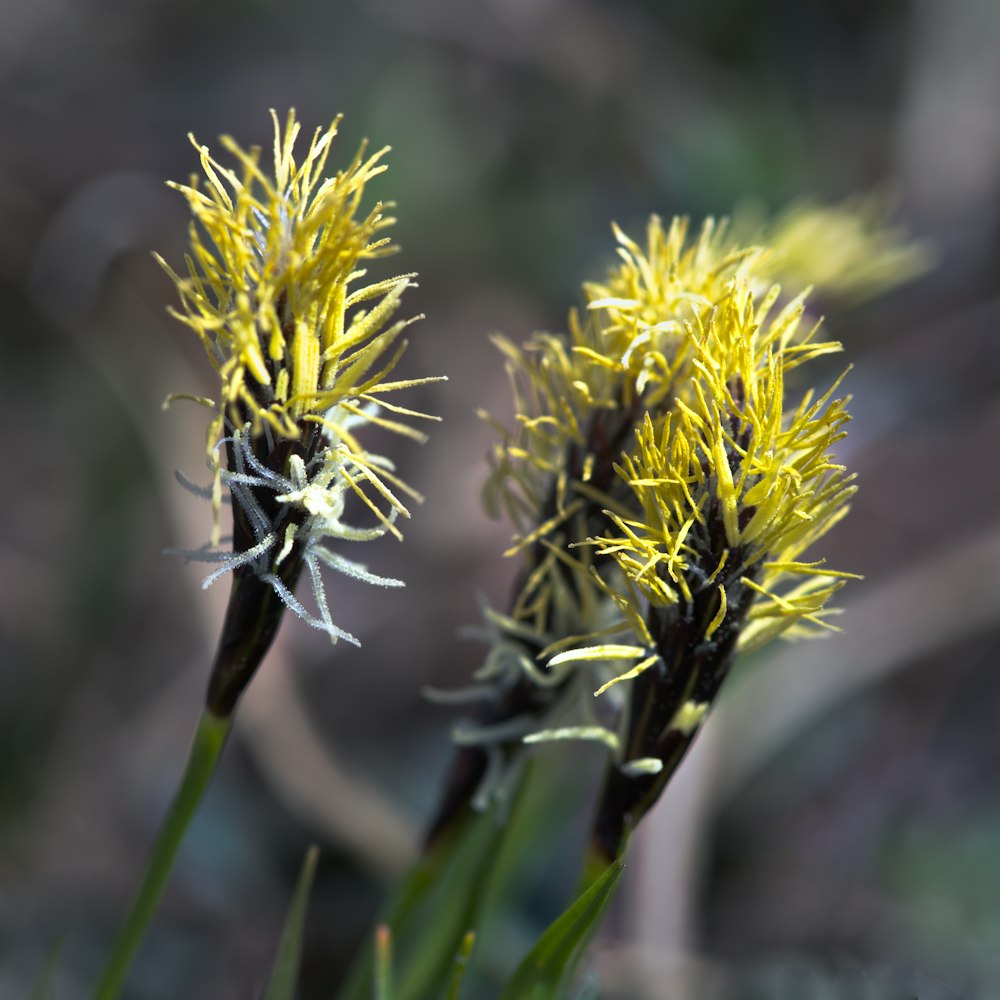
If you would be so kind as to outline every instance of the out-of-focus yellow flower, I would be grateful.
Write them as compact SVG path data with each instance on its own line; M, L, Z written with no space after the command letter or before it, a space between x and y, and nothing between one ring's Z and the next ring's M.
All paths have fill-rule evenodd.
M774 280L796 291L815 287L825 296L859 301L888 290L911 279L927 269L933 257L925 244L914 241L904 229L890 223L892 199L877 195L868 195L829 205L806 199L789 206L768 223L755 225L748 219L736 218L735 228L768 248L770 272Z

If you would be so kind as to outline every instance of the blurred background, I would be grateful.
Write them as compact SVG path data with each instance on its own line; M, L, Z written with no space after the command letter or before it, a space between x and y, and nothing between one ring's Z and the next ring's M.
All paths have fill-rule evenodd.
M856 416L842 456L861 476L855 510L827 541L838 566L866 574L843 593L843 636L770 651L745 667L642 835L592 966L609 998L1000 997L1000 453L1000 6L992 0L796 0L657 3L653 0L299 0L4 1L0 50L0 398L4 435L0 561L0 997L25 997L54 946L61 944L55 997L77 998L96 974L179 774L213 652L227 584L202 593L199 569L159 553L208 540L210 510L174 483L173 469L201 476L205 412L183 403L161 412L168 391L213 393L209 367L193 335L165 313L175 293L149 252L180 262L187 221L183 200L163 184L198 169L187 131L213 146L222 132L246 145L271 141L267 109L295 107L307 130L346 114L333 157L349 158L361 137L394 147L376 193L398 203L396 270L420 272L408 307L428 317L414 329L404 373L449 376L406 402L445 416L424 448L386 441L406 478L427 496L400 544L386 542L366 554L374 571L408 580L407 590L373 593L350 581L330 585L335 620L363 638L363 651L335 646L291 619L245 701L239 727L180 863L127 995L142 1000L254 998L261 990L299 862L310 841L324 848L311 910L303 998L328 998L390 884L411 858L449 758L449 713L422 700L421 686L461 684L482 653L454 633L478 617L477 593L504 607L514 567L500 557L509 530L486 519L478 500L491 433L473 417L480 405L507 419L511 404L490 335L562 329L582 278L601 274L612 258L611 219L638 235L648 214L725 214L742 205L767 213L806 196L829 202L876 190L896 199L898 220L933 249L934 265L921 277L877 301L823 301L828 333L844 341ZM538 869L503 931L502 947L515 956L557 911L573 879L572 860Z

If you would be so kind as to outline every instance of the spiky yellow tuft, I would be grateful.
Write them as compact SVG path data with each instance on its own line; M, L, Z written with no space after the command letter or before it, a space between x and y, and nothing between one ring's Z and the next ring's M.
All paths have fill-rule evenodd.
M220 494L216 445L227 428L238 429L249 423L254 437L266 430L270 438L299 440L312 424L320 424L351 453L363 455L343 421L331 415L356 416L368 403L407 415L424 416L384 403L383 394L430 380L388 381L404 347L399 336L413 319L392 321L404 291L412 285L413 275L401 275L366 285L364 264L396 249L382 232L393 223L380 203L362 213L366 184L384 170L384 149L368 156L364 143L347 166L326 179L322 178L340 119L316 132L300 164L293 153L301 127L291 110L283 128L274 111L273 171L263 168L260 148L245 150L227 136L219 141L235 161L235 168L225 167L191 136L200 157L204 180L194 175L188 185L171 184L185 196L193 214L186 276L180 276L158 257L178 288L184 310L173 314L197 333L220 379L218 400L208 402L218 410L209 427L207 450L216 472L216 512ZM369 412L368 421L421 438L412 428Z
M787 406L784 373L803 359L835 348L796 333L803 314L802 300L794 300L771 320L775 292L756 309L749 290L737 282L728 297L686 330L692 356L691 375L677 390L673 408L659 420L647 413L637 433L635 449L624 456L619 472L633 493L640 514L626 517L609 511L615 529L594 538L598 553L611 556L653 606L692 605L698 592L716 591L712 618L702 624L706 641L741 602L732 592L754 594L737 646L746 651L787 630L824 625L825 601L849 575L799 560L802 552L841 518L854 491L853 478L834 459L830 450L845 434L847 399L833 399L839 380L819 400L808 390L796 408Z

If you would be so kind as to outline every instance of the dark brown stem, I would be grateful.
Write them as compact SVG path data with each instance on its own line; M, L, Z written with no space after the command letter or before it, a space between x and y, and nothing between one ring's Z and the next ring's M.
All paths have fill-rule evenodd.
M238 700L268 652L278 631L286 606L269 582L261 580L256 567L251 564L234 569L228 605L206 695L207 708L220 718L229 718L234 711ZM310 436L303 435L305 442L282 440L261 459L264 465L276 472L285 473L290 456L295 453L308 455L315 436L312 426L307 425ZM233 503L233 550L236 555L245 552L259 542L248 516L239 504ZM294 590L303 565L302 548L297 542L273 571L290 593ZM271 523L276 523L287 512L277 501L274 491L248 486L262 511ZM236 468L232 442L227 447L227 459L230 470Z
M277 633L286 606L270 585L260 580L251 567L240 567L234 573L230 597L208 686L206 701L208 709L223 719L232 715L238 700L266 655ZM278 574L289 591L293 590L302 566L301 553L293 551L285 560L286 571Z

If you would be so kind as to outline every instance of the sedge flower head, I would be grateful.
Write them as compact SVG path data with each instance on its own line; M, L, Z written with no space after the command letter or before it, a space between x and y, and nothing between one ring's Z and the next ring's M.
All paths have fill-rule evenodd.
M330 541L364 541L389 532L398 536L397 517L410 515L403 497L421 497L396 475L389 459L368 452L359 435L375 425L420 440L424 436L399 417L437 419L386 400L386 394L437 379L390 379L406 345L400 336L413 319L395 319L403 293L414 284L410 273L365 284L367 263L395 251L384 231L392 222L381 204L363 208L366 184L384 170L384 149L370 156L363 145L345 167L324 178L338 122L315 132L300 162L294 152L301 128L292 111L282 126L274 112L273 165L265 166L259 148L244 149L227 136L219 141L234 162L227 167L193 139L205 178L172 185L185 196L193 216L184 276L160 261L175 282L183 308L173 314L197 333L219 378L217 399L196 399L216 410L208 429L207 454L214 481L206 488L181 482L212 500L215 517L212 545L182 552L186 558L219 564L204 585L229 572L265 583L299 617L336 638L355 639L332 622L319 570L322 565L371 583L394 586L400 581L378 577L329 548ZM374 528L358 528L345 521L345 509L351 498L377 518ZM318 614L310 613L293 594L295 583L304 569L309 577ZM221 549L220 509L224 499L233 505L232 551Z
M662 671L682 655L688 675L671 717L664 724L689 737L698 729L735 652L750 650L779 635L803 635L829 628L827 600L851 576L805 559L805 550L843 516L855 487L832 453L845 432L847 399L835 399L836 385L818 399L810 390L791 406L785 388L805 362L840 350L839 343L822 339L807 309L807 292L790 298L774 280L786 253L738 242L727 225L708 220L693 234L684 218L665 224L654 215L640 244L614 226L618 258L603 280L583 285L585 311L571 313L566 335L538 334L522 349L500 339L514 389L516 425L511 432L501 427L486 498L494 511L506 511L517 532L510 552L525 559L520 594L506 632L508 647L516 626L534 628L535 642L521 641L517 683L544 686L549 697L522 698L536 716L525 743L570 739L598 740L610 746L624 773L654 775L664 765L656 746L641 747L629 727L634 716L619 682ZM591 690L611 699L618 714L580 709L580 676ZM532 675L523 664L530 651L542 665Z
M749 290L737 283L728 298L687 330L694 358L688 383L680 387L671 410L657 420L648 413L637 430L635 448L624 455L618 472L633 493L637 517L609 513L611 530L592 539L599 555L611 556L650 607L666 612L656 620L672 623L695 615L703 642L727 639L746 652L783 633L794 636L828 628L826 600L851 576L802 559L803 552L842 517L855 490L852 477L835 460L832 449L845 434L847 398L833 398L838 382L819 398L808 389L795 407L786 402L785 373L803 359L832 349L797 335L804 303L797 299L771 318L777 291L756 308ZM646 656L658 643L640 609L623 604L643 647L644 670L657 661Z
M508 554L523 560L517 595L509 616L488 612L491 650L468 696L493 700L492 722L459 725L456 740L488 749L493 763L510 753L512 740L597 739L615 749L618 737L609 726L608 709L624 715L624 693L616 688L597 704L591 694L620 674L615 657L635 649L621 594L631 584L612 559L597 558L589 540L607 530L609 511L624 519L636 513L635 498L615 469L646 414L670 407L674 389L694 362L694 352L686 335L686 328L726 295L738 275L754 275L764 255L759 248L733 246L723 226L708 220L692 240L686 220L676 219L666 228L656 216L649 223L643 248L615 227L619 260L603 281L584 284L584 309L569 312L567 334L535 334L522 349L502 337L496 341L506 360L515 403L515 428L508 430L487 416L499 434L484 499L491 513L506 512L516 533Z
M403 353L399 335L415 319L392 320L414 275L403 275L365 285L365 262L385 256L395 249L383 231L392 224L381 203L362 213L366 183L385 170L383 149L369 156L363 144L348 165L330 177L323 176L338 123L316 131L301 162L295 160L295 147L301 128L291 111L283 127L274 113L273 169L263 167L259 148L244 149L225 135L219 142L236 163L226 167L191 136L206 177L172 185L185 196L193 215L184 277L160 260L177 285L183 309L173 314L197 333L220 380L217 400L200 400L217 409L209 428L207 452L216 471L220 468L215 447L226 427L241 428L249 422L254 439L266 432L270 439L304 440L321 424L351 450L358 446L349 432L327 415L339 406L344 413L357 413L369 401L393 411L381 395L428 380L390 381L387 377ZM384 417L373 420L417 437L414 431Z
M751 650L778 636L817 634L831 627L829 599L851 575L810 559L806 551L844 515L856 486L834 456L848 419L846 398L836 397L840 378L823 394L796 389L803 364L841 349L838 342L823 339L809 308L809 284L830 297L866 294L898 284L919 268L924 253L884 225L884 217L849 204L831 207L799 206L762 229L708 220L694 232L686 219L651 217L641 242L613 226L618 259L601 280L583 284L583 309L571 311L565 334L537 333L522 347L497 337L513 388L515 421L510 430L484 414L499 434L484 499L491 514L507 514L515 533L507 554L523 560L511 614L488 613L492 647L473 687L449 700L481 700L486 706L475 723L458 726L456 739L487 751L488 775L518 762L521 745L566 740L596 740L611 749L613 764L597 813L596 839L616 857L623 833L650 807L703 723L737 652Z

